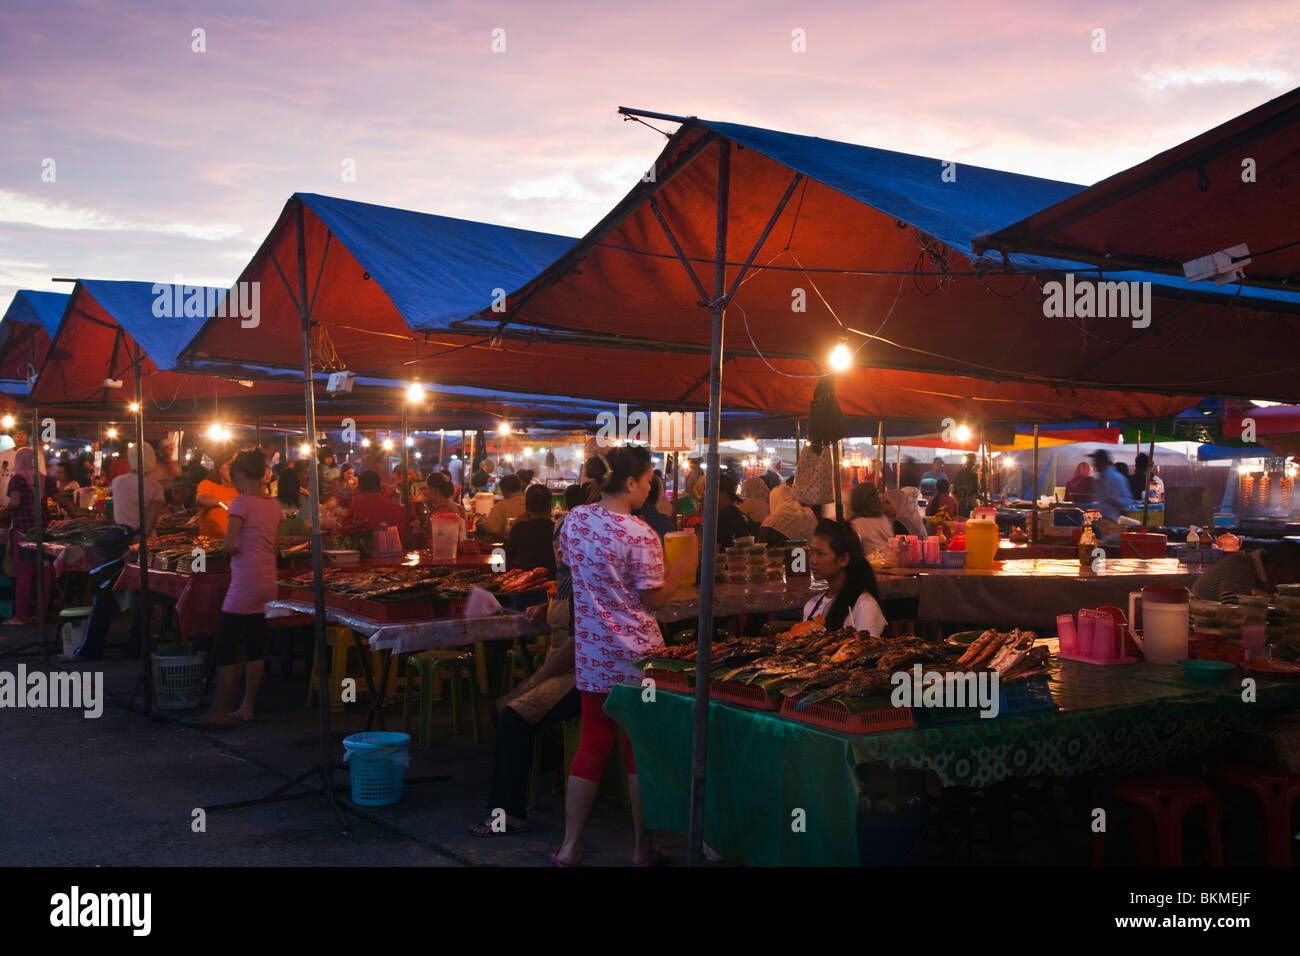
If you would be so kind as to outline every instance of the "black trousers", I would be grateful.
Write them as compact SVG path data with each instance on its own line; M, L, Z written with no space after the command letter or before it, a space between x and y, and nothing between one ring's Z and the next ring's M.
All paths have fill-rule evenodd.
M576 687L563 697L537 724L530 724L508 705L496 717L497 730L495 754L491 786L490 809L503 808L508 816L526 819L528 807L528 791L534 735L540 727L572 718L581 715L580 693Z

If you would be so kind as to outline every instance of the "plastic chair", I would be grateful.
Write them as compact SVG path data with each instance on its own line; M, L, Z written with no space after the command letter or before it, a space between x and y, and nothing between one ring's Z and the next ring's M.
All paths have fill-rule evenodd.
M1294 804L1300 796L1300 777L1267 770L1242 763L1229 763L1218 766L1215 773L1216 782L1221 789L1238 788L1253 792L1262 805L1264 813L1265 862L1270 866L1290 866L1292 861L1292 812Z
M1194 777L1162 773L1153 773L1119 779L1113 787L1113 798L1133 805L1140 809L1135 842L1137 862L1142 865L1182 866L1183 821L1188 810L1197 806L1203 807L1209 848L1210 865L1223 867L1223 854L1220 829L1220 801L1214 790L1206 783ZM1104 833L1094 834L1094 866L1103 863Z
M368 693L368 687L362 673L347 671L348 651L355 651L356 646L352 631L343 627L328 627L326 634L327 646L331 655L330 668L331 710L343 709L342 692L342 683L345 677L352 676L357 680L358 688L362 693ZM311 706L316 688L319 663L314 654L307 688L307 705ZM381 676L385 651L373 651L371 655L371 675L377 686ZM390 679L385 698L386 703L391 704L395 701L396 682Z
M430 747L435 684L443 680L449 681L453 732L460 733L462 724L462 680L468 687L472 726L472 737L475 744L481 743L478 686L475 671L475 656L468 652L433 650L409 656L406 662L407 677L403 703L403 731L409 733L414 692L417 685L420 697L420 707L417 745L421 748Z
M507 649L498 695L505 696L515 687L537 671L546 658L546 649L539 644L528 644L526 651L522 651L515 645Z

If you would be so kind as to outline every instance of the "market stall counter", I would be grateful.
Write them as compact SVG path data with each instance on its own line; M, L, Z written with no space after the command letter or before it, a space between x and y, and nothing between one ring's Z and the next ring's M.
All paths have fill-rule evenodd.
M875 763L932 772L944 787L981 788L1007 779L1046 775L1069 777L1097 771L1124 772L1155 767L1170 759L1220 744L1257 714L1300 707L1300 680L1257 675L1258 704L1242 704L1240 680L1209 684L1187 680L1179 667L1143 663L1105 668L1053 658L1047 679L1058 710L859 734L844 733L711 699L704 840L726 859L752 865L859 865L860 861L857 820L860 791L859 766ZM659 687L651 702L640 684L615 686L604 708L628 733L636 755L647 827L686 832L690 791L692 695ZM792 826L792 812L802 810L803 831Z
M1186 566L1173 559L1108 559L1098 571L1070 559L1027 559L996 562L992 570L945 569L941 568L876 569L883 597L896 586L891 581L901 578L911 581L919 600L918 618L933 621L978 621L990 626L1031 627L1052 631L1058 614L1109 604L1127 608L1129 594L1150 583L1191 586L1199 575L1199 568Z

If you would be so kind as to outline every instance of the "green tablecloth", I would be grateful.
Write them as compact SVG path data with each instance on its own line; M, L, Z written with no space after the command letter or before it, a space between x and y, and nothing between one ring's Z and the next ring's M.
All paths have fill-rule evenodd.
M752 865L857 865L856 813L859 793L857 766L874 762L933 771L945 786L981 787L1010 778L1045 774L1067 776L1100 770L1128 771L1155 767L1176 756L1215 745L1260 712L1300 707L1300 681L1259 680L1258 704L1242 703L1239 672L1220 685L1187 682L1179 668L1141 664L1104 668L1064 661L1049 678L1060 712L988 719L851 736L728 704L711 702L704 840L726 858ZM648 827L685 832L687 828L693 697L660 689L653 702L644 702L639 685L614 687L604 709L628 731L635 752ZM792 827L799 809L806 826L802 833Z

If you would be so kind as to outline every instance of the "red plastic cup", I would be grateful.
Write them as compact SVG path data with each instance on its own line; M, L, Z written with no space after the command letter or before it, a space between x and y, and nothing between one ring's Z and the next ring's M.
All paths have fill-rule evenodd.
M1069 655L1076 655L1078 651L1078 636L1073 615L1069 614L1063 614L1056 617L1059 646L1059 653Z
M1077 635L1078 639L1077 651L1078 655L1087 658L1095 658L1094 647L1094 640L1096 625L1096 612L1088 609L1081 609L1078 613Z
M1109 614L1098 612L1095 619L1095 628L1092 657L1096 660L1107 661L1117 659L1114 620Z
M1245 661L1251 661L1263 658L1266 632L1265 627L1256 625L1248 625L1241 628Z

